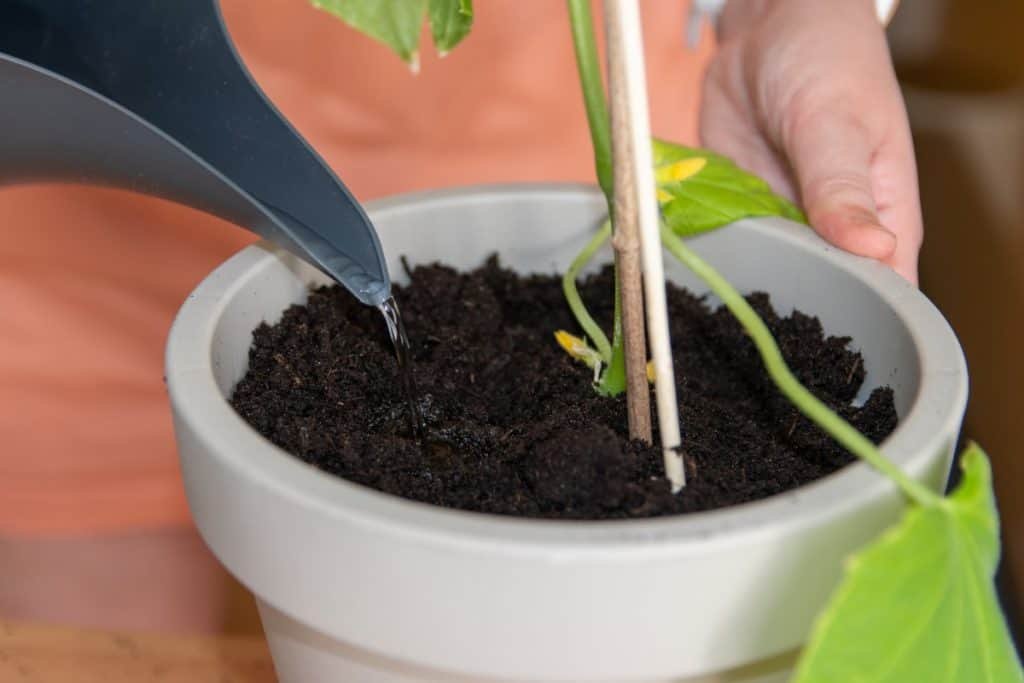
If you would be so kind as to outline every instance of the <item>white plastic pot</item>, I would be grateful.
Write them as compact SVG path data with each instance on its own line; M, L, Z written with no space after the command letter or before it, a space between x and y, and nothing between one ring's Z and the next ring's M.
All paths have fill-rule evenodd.
M525 520L448 510L400 499L324 474L275 447L243 422L225 400L245 371L252 330L262 321L276 321L287 306L305 299L308 284L324 282L321 274L288 255L261 244L247 248L214 271L188 299L171 330L167 354L167 377L188 498L198 527L216 556L256 595L278 673L284 683L456 681L774 682L784 680L809 629L840 577L842 560L896 519L904 503L892 485L861 463L793 492L725 510L654 520L595 522ZM822 242L808 228L773 219L749 220L692 240L692 244L743 291L768 290L782 313L795 306L820 317L828 333L852 336L865 358L869 387L892 385L901 422L883 451L910 474L937 489L944 485L966 401L967 377L961 350L947 323L920 293L881 265L841 253ZM468 269L495 251L517 270L552 273L564 269L604 216L603 200L591 189L571 186L511 186L428 193L376 202L369 211L387 250L392 275L400 276L399 254L416 263L440 260ZM671 278L700 292L707 289L675 263L667 267Z

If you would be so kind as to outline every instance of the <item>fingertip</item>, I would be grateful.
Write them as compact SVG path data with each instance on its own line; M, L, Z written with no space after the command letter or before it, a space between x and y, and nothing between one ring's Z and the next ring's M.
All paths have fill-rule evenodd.
M879 260L889 260L895 254L898 241L896 235L881 224L873 213L858 208L825 212L811 218L812 224L822 237L837 247L858 255Z

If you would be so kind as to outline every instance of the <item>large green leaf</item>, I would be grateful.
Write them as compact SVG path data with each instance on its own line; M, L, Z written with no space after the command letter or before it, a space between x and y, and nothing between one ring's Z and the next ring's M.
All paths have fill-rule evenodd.
M456 46L470 31L473 21L473 12L471 0L429 0L429 18L434 43L439 52L444 55Z
M424 20L428 15L428 0L313 0L314 5L338 17L354 29L385 44L414 68L418 68L420 36ZM471 0L429 0L429 18L434 42L438 50L443 54L447 53L468 34L472 25L473 11Z
M799 664L794 683L1016 683L1024 680L994 589L993 578L999 554L998 522L988 459L978 446L971 445L962 457L963 480L955 492L934 505L911 507L900 523L849 561L844 579L825 611L821 614Z
M786 199L774 193L766 182L754 175L743 170L726 157L709 151L691 148L659 140L653 140L653 154L661 212L666 223L677 235L688 236L706 232L743 218L759 216L780 216L806 224L806 219L800 210ZM695 173L673 174L672 170L685 161L703 159L703 166Z

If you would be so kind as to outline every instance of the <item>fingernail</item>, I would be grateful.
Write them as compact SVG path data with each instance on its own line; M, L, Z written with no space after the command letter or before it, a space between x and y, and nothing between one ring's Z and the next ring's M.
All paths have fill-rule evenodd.
M857 207L859 208L847 208L848 215L852 223L858 224L877 229L893 234L893 233L882 225L879 220L877 214L869 210Z
M875 221L871 221L860 224L866 235L871 235L871 250L876 258L884 258L889 256L895 251L898 239L895 233L894 233Z

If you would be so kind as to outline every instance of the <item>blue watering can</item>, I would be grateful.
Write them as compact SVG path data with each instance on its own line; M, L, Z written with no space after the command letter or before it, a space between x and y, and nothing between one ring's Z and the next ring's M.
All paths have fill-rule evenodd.
M329 168L270 103L243 66L227 34L216 0L0 0L0 184L49 180L111 185L174 200L232 221L280 245L320 268L367 305L379 306L390 297L390 282L377 235L361 206Z

